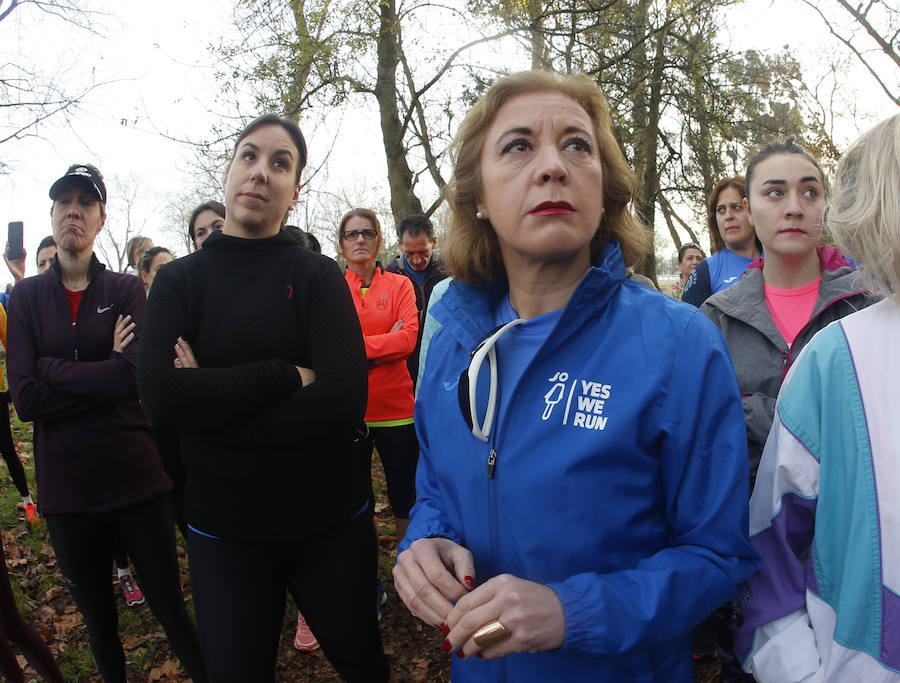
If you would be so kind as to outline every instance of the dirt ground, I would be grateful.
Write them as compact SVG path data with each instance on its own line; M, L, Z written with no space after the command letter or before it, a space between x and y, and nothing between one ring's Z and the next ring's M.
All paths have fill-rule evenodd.
M8 568L22 614L50 645L69 681L99 681L100 677L94 665L82 620L64 586L46 530L41 524L31 530L24 522L24 513L19 502L15 520L9 518L1 534ZM380 625L385 650L399 681L449 682L449 655L441 651L441 634L411 616L394 592L390 572L397 543L386 503L380 499L376 509L376 522L379 528L381 556L380 575L387 589L388 598ZM185 677L158 624L146 604L130 608L119 599L120 632L126 653L129 681L136 683L186 681ZM276 681L340 681L322 652L300 653L292 645L296 621L296 609L289 600L285 616L277 664ZM712 683L720 678L716 660L702 660L694 664L695 679L703 683ZM179 554L182 565L182 581L185 595L189 597L191 592L183 545L179 536ZM17 496L11 482L4 476L0 488L7 501ZM376 465L374 475L376 494L382 499L383 477ZM28 452L30 443L25 442L20 451L32 478ZM38 680L20 655L19 662L26 672L26 680Z

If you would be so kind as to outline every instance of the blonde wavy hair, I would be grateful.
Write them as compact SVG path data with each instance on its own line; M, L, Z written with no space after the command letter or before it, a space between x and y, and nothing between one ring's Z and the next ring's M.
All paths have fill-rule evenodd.
M451 146L451 157L455 162L454 172L444 190L451 213L443 250L447 270L456 279L474 284L505 278L506 274L496 233L488 220L479 220L476 216L476 204L482 189L480 158L487 131L498 111L508 100L518 95L539 92L555 92L570 98L579 104L589 116L593 125L603 172L604 212L591 244L592 261L612 236L617 239L621 247L626 265L633 266L641 261L650 248L650 231L631 213L630 206L637 191L637 182L615 138L613 124L606 98L594 81L584 74L566 75L543 71L530 71L509 75L496 82L466 115Z
M877 291L889 297L895 296L900 282L900 113L879 123L856 140L839 161L832 193L826 207L826 223L841 250L862 264L861 272L872 291Z

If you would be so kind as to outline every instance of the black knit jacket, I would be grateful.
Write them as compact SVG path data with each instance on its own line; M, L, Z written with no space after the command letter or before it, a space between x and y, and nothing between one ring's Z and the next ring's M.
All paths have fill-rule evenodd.
M182 454L187 473L185 514L189 524L206 533L227 538L299 538L331 528L363 507L369 492L368 455L359 443L357 427L363 422L367 391L367 365L360 326L341 271L333 260L303 249L284 233L265 239L243 239L216 232L205 241L202 250L167 265L158 273L149 297L138 359L138 388L146 414L155 427L180 431ZM174 345L180 335L191 344L200 369L174 369ZM296 366L313 368L317 380L303 389Z

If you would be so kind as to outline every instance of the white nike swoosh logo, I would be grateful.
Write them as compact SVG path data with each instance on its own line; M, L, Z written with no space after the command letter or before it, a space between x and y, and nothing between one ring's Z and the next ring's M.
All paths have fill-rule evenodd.
M735 276L723 280L723 281L725 284L733 282L737 280L738 279L737 276Z
M100 314L104 313L108 311L113 308L114 304L113 304L106 307L98 307L97 309L97 313Z

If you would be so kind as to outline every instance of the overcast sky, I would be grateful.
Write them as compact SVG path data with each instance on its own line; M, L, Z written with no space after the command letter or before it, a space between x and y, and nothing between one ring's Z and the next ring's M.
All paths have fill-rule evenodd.
M89 93L85 105L68 123L59 118L41 127L40 136L0 144L0 157L13 171L0 177L0 229L11 220L24 220L30 274L34 273L33 258L38 241L50 232L48 187L74 161L97 163L107 178L110 198L109 226L116 225L115 198L120 195L118 181L135 184L146 201L138 207L144 230L156 242L185 251L164 229L166 225L165 198L182 194L191 183L189 172L192 151L171 139L202 139L208 137L218 98L214 58L209 47L232 32L231 3L219 0L167 0L121 3L108 0L88 3L106 14L95 16L98 34L90 34L24 4L0 24L0 60L32 65L47 74L55 74L73 90L91 80L109 83ZM815 15L795 0L770 0L749 0L728 12L728 37L734 47L776 50L785 45L814 72L824 52L840 50ZM352 133L338 136L331 160L352 160L347 166L330 169L331 182L344 182L349 186L386 184L377 113L357 110L338 115ZM862 73L855 79L861 112L871 123L896 111L891 104ZM309 139L311 162L327 153L323 146L336 140ZM851 124L838 131L839 142L845 144L859 132ZM7 281L6 273L0 273L0 283Z

